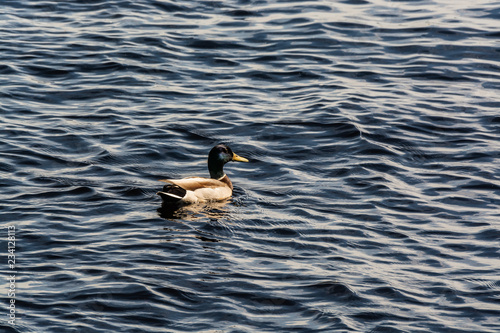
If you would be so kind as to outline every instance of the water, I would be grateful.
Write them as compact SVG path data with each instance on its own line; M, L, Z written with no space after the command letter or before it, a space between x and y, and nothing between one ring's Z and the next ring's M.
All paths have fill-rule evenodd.
M498 92L500 87L500 2L488 1L248 1L5 1L0 16L0 185L0 219L2 223L2 278L13 274L7 263L8 226L16 227L16 324L8 324L8 281L4 278L1 332L500 332L500 121ZM208 174L205 157L212 146L223 141L251 163L229 163L225 169L235 185L234 197L226 203L187 208L170 215L160 212L159 179Z

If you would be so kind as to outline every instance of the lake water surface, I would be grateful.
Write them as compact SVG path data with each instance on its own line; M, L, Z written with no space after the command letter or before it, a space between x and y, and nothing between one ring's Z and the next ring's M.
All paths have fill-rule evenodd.
M3 296L0 332L454 332L495 333L500 329L500 1L399 1L365 0L326 1L234 0L215 1L159 0L20 1L2 0L0 16L0 206ZM157 179L208 175L206 160L209 149L223 141L251 163L230 163L224 168L236 187L232 199L224 203L186 208L170 215L160 210L161 200L155 193L163 186ZM9 226L15 229L15 324L9 323L9 277L14 271L7 264Z

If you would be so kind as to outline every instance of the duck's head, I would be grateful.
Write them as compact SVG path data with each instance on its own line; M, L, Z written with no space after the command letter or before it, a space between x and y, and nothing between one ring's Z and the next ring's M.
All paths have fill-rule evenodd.
M223 144L217 144L210 152L208 158L208 166L211 178L219 179L224 177L223 166L228 162L232 161L249 162L246 158L241 157L234 153L227 145Z

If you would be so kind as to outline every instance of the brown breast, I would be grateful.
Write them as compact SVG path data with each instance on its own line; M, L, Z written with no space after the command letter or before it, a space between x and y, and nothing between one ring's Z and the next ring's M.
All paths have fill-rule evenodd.
M226 183L232 191L233 189L233 187L231 182L227 175L224 175L224 177L220 179L218 179L222 182Z

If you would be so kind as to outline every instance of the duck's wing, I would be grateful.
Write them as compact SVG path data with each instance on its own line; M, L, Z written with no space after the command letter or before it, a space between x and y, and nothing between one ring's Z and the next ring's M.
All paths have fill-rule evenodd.
M188 191L195 191L201 189L211 189L229 187L226 183L216 179L199 177L188 177L190 178L176 179L163 179L159 181L170 183L178 186Z

